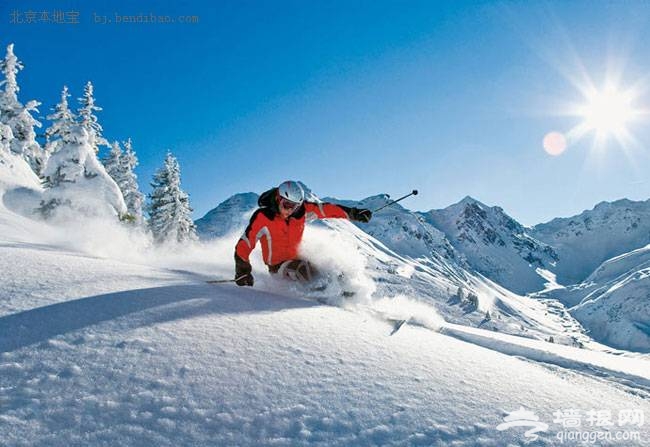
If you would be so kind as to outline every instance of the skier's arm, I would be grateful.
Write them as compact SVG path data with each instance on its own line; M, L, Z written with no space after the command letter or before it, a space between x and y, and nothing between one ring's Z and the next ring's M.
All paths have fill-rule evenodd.
M242 236L236 244L235 254L244 261L248 263L250 254L256 246L257 239L257 235L261 229L265 226L265 221L266 219L260 208L253 213L250 219L249 223Z
M346 211L350 208L330 203L319 203L305 202L305 209L306 217L311 219L342 218L349 219L349 215Z
M319 203L305 202L305 209L307 218L315 219L336 218L344 218L355 221L368 222L372 216L372 212L369 210L350 207L329 203Z
M252 215L247 227L242 236L236 244L234 257L235 259L235 270L236 268L235 278L238 285L246 285L253 286L252 267L249 260L250 254L256 246L257 238L256 236L264 225L264 216L259 209Z

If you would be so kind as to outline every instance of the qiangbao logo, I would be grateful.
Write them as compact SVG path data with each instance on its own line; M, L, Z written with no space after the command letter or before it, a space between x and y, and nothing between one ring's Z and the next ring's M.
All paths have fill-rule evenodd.
M527 441L532 441L537 440L539 436L535 433L546 431L549 427L548 424L539 421L539 417L532 412L520 407L519 409L509 413L504 419L504 422L496 426L497 430L501 431L509 429L513 427L530 427L524 434Z
M634 441L640 441L641 435L639 431L619 430L625 426L633 426L640 427L644 425L644 415L642 410L634 409L620 409L616 418L611 410L595 410L583 411L579 409L566 409L553 412L554 418L552 422L561 426L561 430L557 431L555 438L561 443L579 441L583 443L593 443L605 441L625 442ZM548 431L549 425L543 421L533 412L521 407L517 410L510 412L503 418L504 422L496 426L497 430L502 431L517 427L523 427L528 428L524 433L526 443L539 439L538 433Z

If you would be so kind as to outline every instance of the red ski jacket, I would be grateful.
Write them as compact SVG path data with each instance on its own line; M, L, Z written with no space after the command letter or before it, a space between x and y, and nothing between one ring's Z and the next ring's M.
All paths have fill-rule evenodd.
M263 259L266 265L273 266L288 260L292 260L297 258L300 243L303 235L306 219L341 218L350 218L348 213L350 208L344 206L328 203L319 203L305 202L286 220L281 217L276 200L275 201L277 187L264 193L257 202L260 208L255 211L243 235L239 240L235 248L236 256L249 263L249 256L259 239L262 249Z

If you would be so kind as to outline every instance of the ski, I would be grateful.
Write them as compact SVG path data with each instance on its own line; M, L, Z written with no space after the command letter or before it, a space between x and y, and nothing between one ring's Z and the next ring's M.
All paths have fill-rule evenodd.
M399 320L393 320L394 326L390 334L388 335L390 336L394 335L396 332L400 330L405 323L409 320L403 319Z

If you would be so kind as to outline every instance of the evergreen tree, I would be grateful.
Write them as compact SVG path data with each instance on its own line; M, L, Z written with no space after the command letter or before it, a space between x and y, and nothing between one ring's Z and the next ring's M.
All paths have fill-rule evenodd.
M476 309L478 308L479 302L478 296L475 294L470 292L467 297L467 301L469 306Z
M18 100L18 93L20 89L17 80L17 73L24 68L22 64L15 55L13 51L14 44L8 44L6 55L0 63L0 68L5 78L0 85L5 87L0 93L0 122L9 126L12 132L12 138L10 144L11 151L22 156L27 161L34 172L40 175L44 166L42 150L36 139L35 127L41 127L41 123L32 116L32 112L38 112L37 107L41 104L37 101L33 100L24 105Z
M143 222L143 209L144 196L139 190L137 179L134 169L138 163L135 153L132 148L132 144L130 138L124 143L126 151L122 151L118 142L116 141L112 144L112 148L108 156L102 160L104 166L107 172L116 183L120 189L124 198L127 208L127 214L123 218L141 225Z
M122 176L118 184L123 194L127 208L129 214L137 224L142 224L144 220L143 215L143 210L144 196L140 191L135 172L135 168L138 164L138 160L132 145L130 137L124 144L125 149L120 158L120 163Z
M122 151L118 141L114 141L111 146L111 150L108 155L108 156L102 159L102 163L105 167L106 171L111 177L119 186L122 180L123 174L120 160L122 155Z
M50 155L57 150L57 146L61 144L63 139L70 131L71 127L75 125L75 115L69 110L68 99L69 95L67 86L64 86L61 95L61 99L54 109L54 113L47 116L47 119L53 123L45 132L46 141L44 149L44 153L43 158L46 163Z
M180 188L180 168L176 158L169 152L166 157L164 167L157 171L151 184L153 191L149 196L150 200L149 211L149 225L155 240L159 243L192 241L197 239L195 226L190 216L191 210L188 195Z
M10 153L11 149L10 146L13 139L13 135L10 127L4 124L0 123L0 155L6 154Z
M79 122L89 135L89 143L94 150L95 154L99 154L99 146L109 146L108 142L102 135L103 129L94 113L103 109L95 105L94 92L92 82L88 81L84 89L84 93L83 97L78 99L82 106L78 110Z
M97 158L89 142L89 135L81 125L71 126L69 133L62 136L62 141L58 149L49 159L44 174L46 190L43 195L40 209L46 217L52 216L53 211L64 205L78 213L90 216L123 216L126 212L126 207L121 193L117 185L108 174Z

